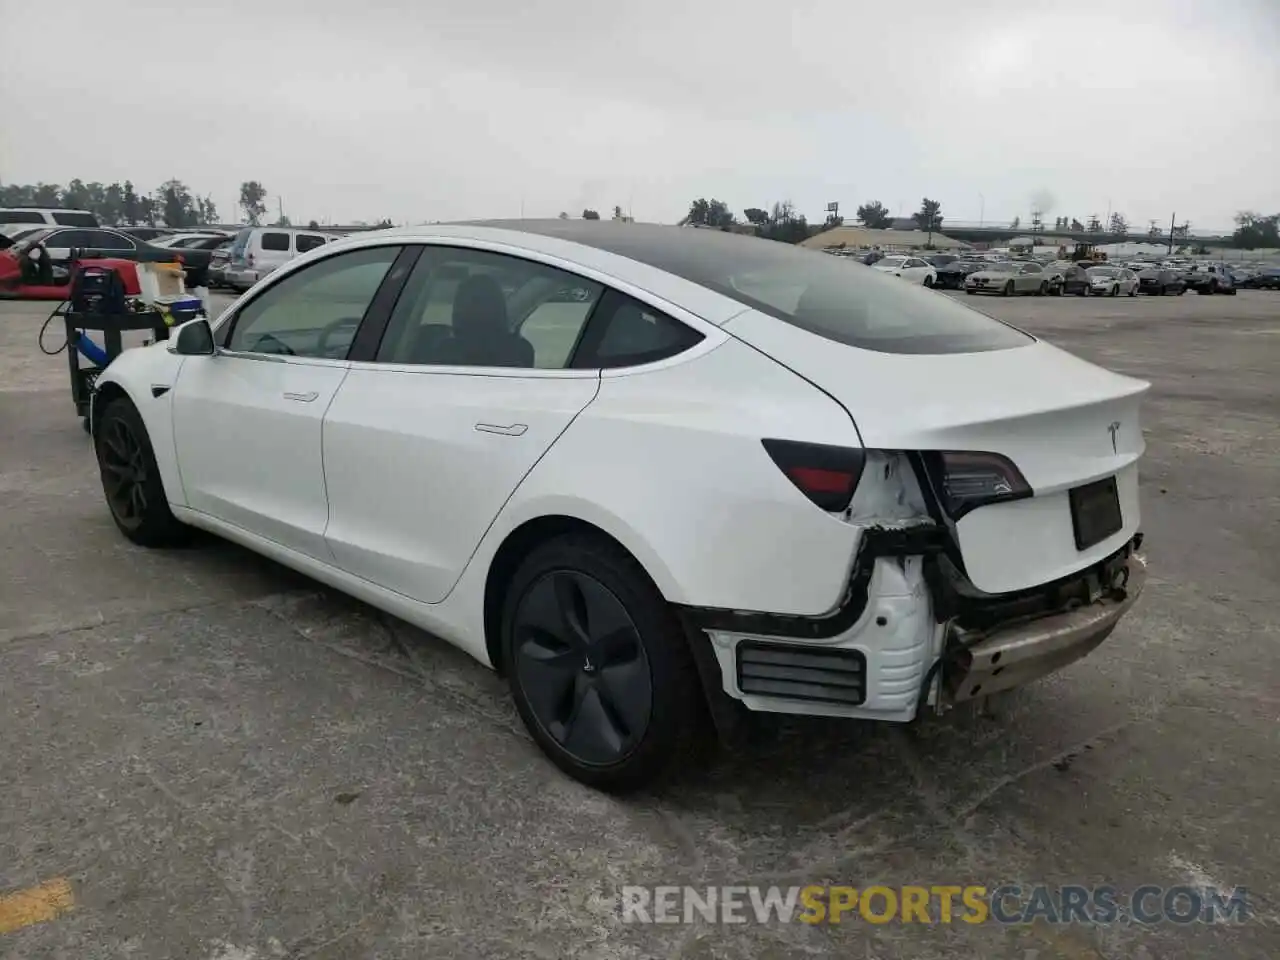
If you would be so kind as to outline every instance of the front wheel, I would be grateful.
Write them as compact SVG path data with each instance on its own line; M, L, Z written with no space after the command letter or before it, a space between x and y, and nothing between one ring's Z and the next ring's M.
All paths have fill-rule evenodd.
M1037 296L1046 296L1048 293L1048 285L1047 281L1042 281L1037 291Z
M650 578L631 556L611 542L591 536L571 535L548 541L535 549L520 565L506 592L501 623L504 663L515 704L534 741L561 770L587 785L611 792L625 792L646 787L675 771L697 741L701 718L698 673L680 624Z
M1113 297L1117 297L1119 294L1119 289L1118 285L1113 285L1109 292L1109 296Z
M1013 281L1007 281L1002 291L1002 296L1009 297L1013 296L1015 288Z
M923 286L926 288L932 288L934 285L934 281L932 277L926 276L923 282Z
M142 546L155 547L174 545L186 539L190 530L175 518L170 510L152 447L142 417L128 397L119 397L109 403L102 413L94 433L94 442L104 492L113 520L120 531L131 541Z

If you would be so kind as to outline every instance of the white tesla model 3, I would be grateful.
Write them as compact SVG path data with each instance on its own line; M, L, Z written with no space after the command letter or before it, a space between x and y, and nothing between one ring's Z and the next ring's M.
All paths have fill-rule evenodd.
M1143 588L1137 464L1144 448L1138 406L1149 385L1093 366L951 299L823 254L718 231L621 223L553 220L421 227L352 237L302 256L257 285L212 323L197 319L156 345L124 352L99 379L91 421L106 498L120 531L140 545L166 545L197 526L235 541L445 638L506 675L523 721L551 759L576 779L610 790L640 787L672 768L706 713L726 724L742 709L896 721L1019 685L1075 661L1105 640Z

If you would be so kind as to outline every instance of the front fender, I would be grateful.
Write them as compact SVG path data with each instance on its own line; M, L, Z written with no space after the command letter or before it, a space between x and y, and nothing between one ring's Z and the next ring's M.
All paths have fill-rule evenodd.
M122 393L129 398L139 412L145 424L168 501L185 507L186 501L177 460L172 417L172 399L179 372L186 358L169 352L167 340L146 347L126 349L98 376L92 412L94 429L101 412L100 404L115 394Z

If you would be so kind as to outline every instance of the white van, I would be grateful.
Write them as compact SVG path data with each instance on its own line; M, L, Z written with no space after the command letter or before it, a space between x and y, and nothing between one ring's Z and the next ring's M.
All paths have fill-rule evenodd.
M327 234L312 230L278 227L246 227L235 236L223 277L226 285L237 291L247 290L258 281L296 256L339 239L339 235Z
M26 224L50 226L89 227L97 228L99 224L97 216L90 211L75 209L27 207L16 207L12 208L0 208L0 224Z

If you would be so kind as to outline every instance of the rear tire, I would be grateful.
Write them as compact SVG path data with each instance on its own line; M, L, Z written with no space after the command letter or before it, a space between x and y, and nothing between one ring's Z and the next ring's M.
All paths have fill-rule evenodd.
M616 794L643 789L678 771L697 743L702 720L699 675L682 628L672 610L638 562L614 543L590 535L572 534L547 541L533 550L518 567L505 594L500 630L504 662L514 703L535 742L562 771L584 784Z
M104 491L113 521L124 536L138 545L149 547L175 546L189 539L190 529L177 520L171 512L145 424L133 403L126 397L120 397L108 404L99 419L94 434L94 444Z

